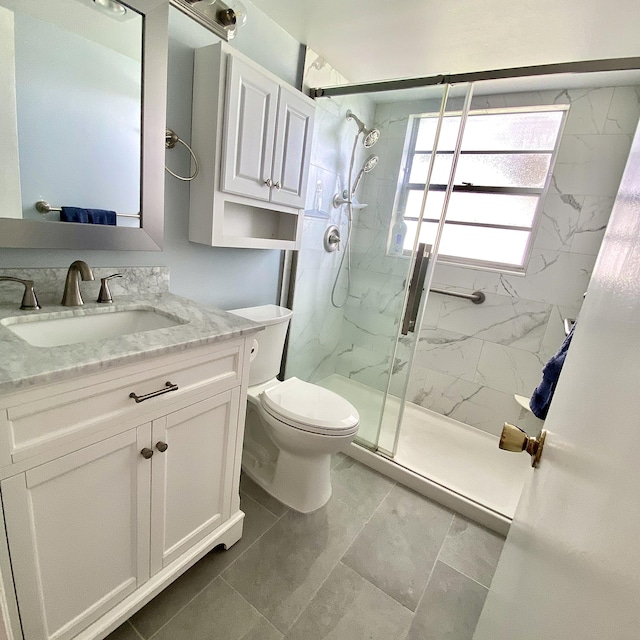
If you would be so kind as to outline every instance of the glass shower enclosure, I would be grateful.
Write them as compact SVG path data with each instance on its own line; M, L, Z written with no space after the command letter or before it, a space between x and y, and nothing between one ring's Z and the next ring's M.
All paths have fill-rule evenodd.
M508 89L496 81L344 93L317 99L318 116L312 153L312 194L305 217L302 249L298 256L286 373L325 386L350 400L362 416L357 444L508 520L513 514L521 486L529 473L528 460L497 451L497 437L505 420L516 422L534 434L542 423L517 403L517 396L527 396L544 363L563 341L563 319L577 315L612 202L638 116L638 73L621 77L612 72L607 79L568 74ZM337 251L325 252L322 237L333 224L341 236ZM367 131L375 127L381 132L375 146L360 145ZM600 164L592 176L576 176L584 162ZM585 140L608 153L603 159L582 149ZM347 112L357 114L358 122L347 118ZM361 139L351 145L362 125Z

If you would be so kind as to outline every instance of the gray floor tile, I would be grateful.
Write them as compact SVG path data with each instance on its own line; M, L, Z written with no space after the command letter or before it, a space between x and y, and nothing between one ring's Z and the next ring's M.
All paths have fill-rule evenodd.
M339 465L344 459L348 457L347 455L341 452L332 455L331 458L331 469L332 469Z
M362 528L364 520L345 504L332 498L326 506L310 514L302 514L292 511L287 513L222 575L236 590L283 632L287 631L312 598Z
M154 640L280 640L282 635L221 578L217 578L208 586L176 616L154 636Z
M245 474L243 473L240 480L240 491L252 498L276 516L280 517L288 511L288 507L269 494L261 487Z
M285 640L387 640L403 638L412 621L412 613L393 599L340 562L286 636Z
M489 588L503 546L504 538L498 534L456 515L440 553L439 559L465 575Z
M408 608L415 611L453 517L452 512L397 484L385 499L344 557L343 562Z
M245 513L243 537L227 551L222 548L213 550L170 585L131 618L131 623L147 639L183 608L191 600L249 547L258 538L277 521L276 517L248 496L241 495L241 508Z
M471 640L486 597L487 589L481 585L458 572L442 562L437 562L424 595L419 604L406 640Z
M368 520L393 487L395 482L371 469L346 456L332 471L332 495L346 503Z
M127 621L117 629L104 639L107 640L140 640L140 636Z

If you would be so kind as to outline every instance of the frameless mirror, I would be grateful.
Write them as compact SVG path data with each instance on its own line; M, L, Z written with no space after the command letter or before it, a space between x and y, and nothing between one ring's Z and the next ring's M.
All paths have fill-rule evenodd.
M49 0L0 0L0 137L3 141L3 153L0 157L0 247L29 247L160 250L163 224L164 144L168 0ZM100 215L74 217L70 207L103 211Z

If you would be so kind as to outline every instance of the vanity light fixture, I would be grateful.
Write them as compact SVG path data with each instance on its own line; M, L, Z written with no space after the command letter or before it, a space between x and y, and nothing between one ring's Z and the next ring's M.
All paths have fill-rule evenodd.
M247 16L246 6L239 0L170 0L171 5L175 7L213 32L226 41L236 37L238 28L245 24Z
M120 17L124 16L127 12L126 7L115 0L93 0L94 5L101 11L113 17Z
M230 3L228 8L218 12L218 18L223 25L228 29L229 39L233 39L237 34L238 29L246 23L247 15L247 11L245 5L238 0L235 0Z

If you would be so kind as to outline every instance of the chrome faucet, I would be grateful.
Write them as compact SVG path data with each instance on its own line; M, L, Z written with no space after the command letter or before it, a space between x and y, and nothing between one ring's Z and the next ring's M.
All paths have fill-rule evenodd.
M39 304L33 287L34 283L32 280L25 280L13 277L5 276L0 276L0 281L9 281L21 283L25 288L20 309L25 310L36 310L41 308Z
M94 276L90 267L84 261L78 260L73 262L70 266L67 274L63 296L61 303L64 306L79 306L84 304L79 288L79 277L84 281L94 281Z

